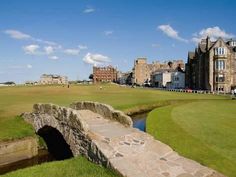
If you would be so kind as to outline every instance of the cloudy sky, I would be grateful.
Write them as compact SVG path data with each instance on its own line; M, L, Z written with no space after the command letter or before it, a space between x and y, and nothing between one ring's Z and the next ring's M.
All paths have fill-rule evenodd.
M20 83L31 80L38 80L41 74L46 73L59 74L68 76L70 80L83 79L87 79L92 70L92 65L112 65L123 71L131 70L135 58L140 57L147 57L149 62L157 60L183 59L186 60L188 50L193 50L197 43L200 39L210 35L213 40L220 36L226 39L235 38L236 33L235 14L236 0L171 0L79 0L59 0L61 1L47 0L34 1L26 0L1 0L0 5L0 82L9 81L13 81Z

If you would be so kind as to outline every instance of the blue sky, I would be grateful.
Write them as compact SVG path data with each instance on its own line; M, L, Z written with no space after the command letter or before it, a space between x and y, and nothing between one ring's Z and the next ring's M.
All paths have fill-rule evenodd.
M207 35L211 36L212 40L220 36L226 39L231 38L235 38L236 33L235 14L236 1L232 0L180 0L88 0L47 0L35 1L23 0L19 1L7 0L0 0L0 82L9 81L14 81L18 83L22 83L29 80L39 80L40 75L44 73L67 75L70 80L81 79L87 79L92 70L92 65L103 65L110 64L117 67L122 71L127 71L132 70L134 59L138 57L147 57L149 62L157 60L163 61L173 59L181 59L186 60L188 50L194 50L196 42Z

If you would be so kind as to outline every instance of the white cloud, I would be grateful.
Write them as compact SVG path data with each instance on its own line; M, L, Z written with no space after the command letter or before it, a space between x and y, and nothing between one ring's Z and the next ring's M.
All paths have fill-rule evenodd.
M56 56L49 56L48 58L52 60L58 60L60 58Z
M26 64L28 65L14 65L7 67L10 69L18 70L18 69L22 70L20 69L31 69L33 66L30 64Z
M23 49L26 54L35 55L39 54L38 51L39 47L40 49L39 45L31 44L32 45L24 46Z
M194 37L192 39L193 42L198 43L202 40L200 39L206 38L208 36L213 40L217 40L217 38L222 37L224 39L229 39L235 37L235 35L227 33L223 30L221 29L217 26L213 27L211 27L204 29L203 29L198 33L193 34Z
M113 31L111 30L106 30L108 31L104 31L104 33L107 37L108 36L113 34Z
M82 12L85 13L91 13L95 12L95 9L93 8L87 8Z
M174 30L170 25L161 25L159 26L158 27L159 31L160 30L169 37L175 39L179 40L180 41L187 42L189 41L183 38L178 35L178 31Z
M94 66L99 65L109 62L110 62L110 58L106 56L99 54L94 54L88 53L84 56L83 61L89 64L96 65Z
M31 36L22 32L21 32L17 30L5 30L4 32L10 36L12 38L21 40L26 39L31 39Z
M160 44L154 44L156 43L152 44L152 47L155 48L159 48L160 46Z
M25 67L18 65L13 65L8 67L10 69L21 69Z
M46 54L49 55L53 53L54 51L54 47L50 46L45 46L44 49Z
M20 40L26 40L24 39L30 40L30 41L39 43L49 45L55 46L56 48L60 48L61 46L55 42L50 41L37 38L35 38L28 34L26 34L20 31L12 29L7 29L9 30L5 30L4 33L9 35L12 38Z
M89 48L85 45L78 45L78 48L81 50L85 50Z
M27 64L27 66L26 66L29 70L30 68L31 70L32 66L31 64Z
M79 49L68 49L64 50L64 54L65 53L69 55L79 55L80 51Z
M55 42L51 41L49 41L41 39L36 38L32 38L32 41L44 44L49 45L51 45L55 47L60 48L61 46Z

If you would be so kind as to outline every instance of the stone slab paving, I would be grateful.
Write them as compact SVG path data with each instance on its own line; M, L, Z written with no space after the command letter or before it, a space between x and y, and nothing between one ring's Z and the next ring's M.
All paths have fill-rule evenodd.
M88 110L79 110L78 112L86 123L88 127L88 135L108 160L110 166L119 172L124 176L131 177L222 177L225 176L192 160L183 157L179 155L175 152L168 146L161 142L156 140L151 136L134 128L126 127L119 123L111 120L105 119L100 115L95 113Z

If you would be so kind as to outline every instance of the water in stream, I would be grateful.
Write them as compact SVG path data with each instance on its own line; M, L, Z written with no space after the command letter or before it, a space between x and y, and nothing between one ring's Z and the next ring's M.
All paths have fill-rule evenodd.
M133 123L133 127L136 128L137 128L142 131L146 132L146 123L147 113L141 113L143 114L139 114L132 116Z
M38 155L30 159L23 160L19 161L9 164L1 166L0 167L0 175L13 171L24 168L32 166L46 162L54 161L55 160L52 155L49 154L47 150L39 150Z

